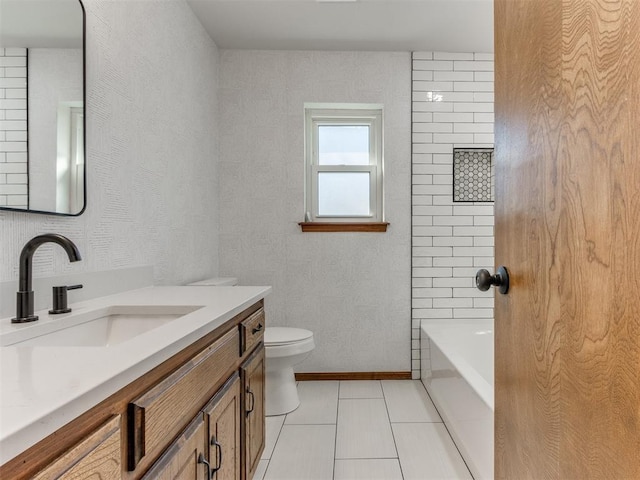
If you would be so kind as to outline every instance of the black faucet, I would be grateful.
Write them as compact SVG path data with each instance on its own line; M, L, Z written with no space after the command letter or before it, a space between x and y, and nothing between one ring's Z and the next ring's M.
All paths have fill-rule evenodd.
M34 293L32 289L32 259L35 252L39 246L45 243L55 243L61 246L66 252L71 263L81 260L79 251L74 243L64 236L57 234L44 234L35 237L28 241L23 248L20 255L19 266L19 291L17 292L16 317L12 319L12 323L24 323L38 320L38 316L34 314Z

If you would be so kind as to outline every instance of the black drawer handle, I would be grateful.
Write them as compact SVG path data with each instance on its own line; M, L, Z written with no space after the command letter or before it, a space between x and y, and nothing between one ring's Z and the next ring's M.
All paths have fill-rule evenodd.
M257 325L259 326L253 328L252 330L252 334L255 334L263 330L263 325L261 323Z
M212 468L212 473L215 473L222 468L222 448L220 444L216 439L214 435L213 437L212 435L210 444L216 448L216 467Z
M200 464L204 464L206 469L206 478L207 480L211 480L212 476L211 468L209 462L206 461L203 454L201 452L198 457L197 462Z
M251 408L246 411L246 412L247 417L250 413L254 411L255 405L255 396L253 392L248 388L247 387L246 393L251 396Z

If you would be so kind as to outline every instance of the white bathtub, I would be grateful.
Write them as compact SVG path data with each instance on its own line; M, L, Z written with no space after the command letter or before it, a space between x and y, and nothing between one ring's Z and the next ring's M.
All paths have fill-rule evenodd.
M494 415L494 349L493 320L435 320L423 321L421 327L421 378L470 470L476 480L493 479Z

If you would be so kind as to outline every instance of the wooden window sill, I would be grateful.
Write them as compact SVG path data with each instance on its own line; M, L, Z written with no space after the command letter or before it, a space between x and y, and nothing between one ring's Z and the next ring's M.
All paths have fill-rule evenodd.
M367 232L382 233L387 231L388 222L371 222L367 223L363 222L350 223L344 222L334 222L330 223L326 222L300 222L299 224L303 232Z

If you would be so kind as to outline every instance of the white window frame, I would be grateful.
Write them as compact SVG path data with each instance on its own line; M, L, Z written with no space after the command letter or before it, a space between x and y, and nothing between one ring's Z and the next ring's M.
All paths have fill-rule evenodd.
M305 221L318 222L366 223L384 222L383 197L383 110L381 105L367 105L351 104L342 106L330 105L306 104L305 109ZM369 214L358 216L336 216L318 215L318 174L324 172L370 172L369 198L370 202ZM318 127L325 125L342 125L369 126L369 155L370 163L366 165L319 165L318 158L319 145L318 140Z

